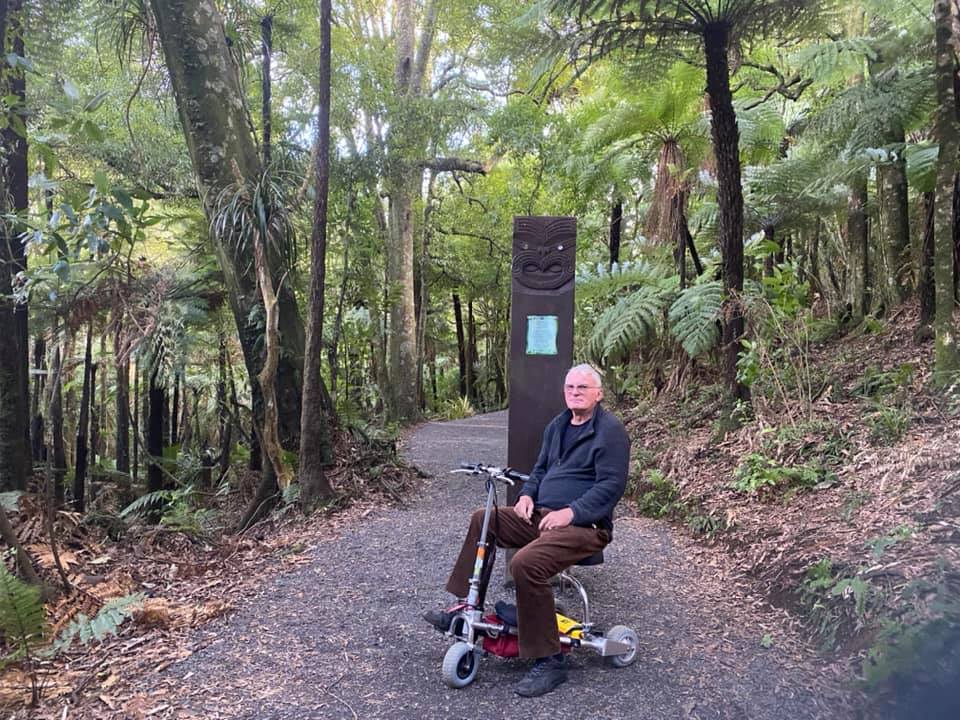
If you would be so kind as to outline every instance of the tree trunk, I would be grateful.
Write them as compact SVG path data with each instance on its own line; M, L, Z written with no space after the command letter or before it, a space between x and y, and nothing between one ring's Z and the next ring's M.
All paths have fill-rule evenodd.
M273 45L272 41L273 15L267 15L261 19L260 25L261 29L262 53L262 101L261 112L263 129L262 160L264 168L269 168L271 163L272 127L271 111L272 93L271 66Z
M467 395L473 404L476 404L477 399L476 376L476 369L478 362L478 357L476 333L476 327L473 308L473 300L468 300L467 333L466 364Z
M917 339L929 339L932 335L932 328L936 305L935 292L934 266L935 248L934 240L935 230L935 192L924 192L922 198L924 225L919 266L919 274L917 291L920 309L920 314L917 331Z
M279 435L279 417L276 388L280 349L278 300L274 288L267 263L265 241L258 233L254 233L254 250L256 270L266 312L264 341L266 348L266 356L265 361L257 377L262 392L264 413L260 438L262 451L267 458L275 474L281 491L292 483L292 474L283 459L282 450Z
M301 418L301 439L299 462L302 507L309 510L319 501L333 497L333 490L324 471L324 464L333 456L330 435L333 408L325 408L322 389L321 360L323 348L324 292L325 294L330 149L331 56L331 0L320 0L321 42L319 68L319 104L317 126L318 155L316 164L315 195L311 244L311 272Z
M167 444L171 446L176 445L179 441L180 428L179 425L180 403L180 371L175 369L174 374L169 421L169 439Z
M31 427L31 453L34 463L41 463L46 461L47 451L44 438L45 433L43 409L41 407L41 401L45 393L45 374L38 373L35 377L31 399L31 414L32 418ZM38 334L34 340L33 364L36 369L42 371L46 370L46 343L42 334Z
M853 181L849 189L847 213L847 248L848 252L847 299L851 309L851 324L858 324L869 313L871 301L869 255L869 239L866 208L868 200L866 175L858 175Z
M12 300L14 278L26 265L19 221L2 220L0 224L0 337L5 338L0 344L0 490L25 489L30 468L28 380L28 337L26 333L26 305L16 305ZM0 214L21 214L27 207L27 151L25 109L25 81L22 69L9 67L6 62L7 55L23 56L22 20L24 15L22 0L2 0L0 4L0 96L12 107L0 132Z
M220 193L235 187L237 172L246 182L260 179L262 165L244 113L243 94L226 42L222 18L213 0L150 0L199 189L208 218L213 218ZM238 248L226 238L214 237L213 243L224 277L253 394L254 413L259 422L264 414L263 401L256 380L265 362L262 350L263 326L262 299L259 292L252 249L246 246ZM277 375L277 409L281 442L287 450L299 449L301 384L304 347L304 331L290 283L283 283L278 291L279 333L282 342ZM282 274L282 262L271 253L267 258L273 282L277 284Z
M623 199L618 197L612 206L610 219L609 266L611 270L615 264L619 264L622 230L623 208Z
M146 434L147 468L147 493L156 492L164 489L164 482L161 464L163 455L164 445L163 418L164 412L167 402L166 393L159 381L159 367L155 366L149 369L148 400L148 406Z
M51 401L49 406L52 440L54 485L54 499L58 508L63 506L65 497L64 481L67 468L64 433L63 394L61 342L56 341L52 371Z
M73 487L73 508L78 512L84 512L85 486L88 463L88 435L90 415L90 408L92 373L92 346L93 326L92 319L88 328L85 348L83 381L76 439L76 456L75 473Z
M423 171L418 162L423 146L423 129L418 121L416 103L421 94L438 13L438 2L431 0L424 11L419 48L415 49L414 0L399 0L396 4L396 61L394 77L394 93L400 112L391 120L388 144L391 150L385 181L390 204L389 241L387 253L387 286L391 297L390 308L388 416L396 420L413 420L419 416L417 397L417 369L418 365L414 289L414 237L413 206L422 184Z
M132 431L133 438L132 451L132 479L134 484L138 483L139 479L139 475L141 432L140 430L141 420L141 384L140 382L141 370L139 362L135 362L133 371L134 385Z
M953 199L958 151L960 147L960 130L957 119L954 85L955 68L951 20L952 10L950 0L935 0L934 5L936 44L936 73L937 107L935 117L935 135L939 142L939 157L937 163L935 210L934 266L935 284L935 314L934 321L935 343L935 361L934 382L941 386L947 386L956 380L956 375L960 368L960 354L957 347L957 329L953 278L954 256Z
M728 47L729 27L721 22L707 25L704 34L704 46L707 70L707 92L710 100L712 142L717 164L719 219L719 237L722 254L724 287L725 291L723 335L724 373L727 389L728 413L731 417L739 403L750 401L749 388L738 380L737 369L745 328L744 310L742 301L743 281L743 202L739 148L739 134L729 81Z
M114 343L116 382L115 403L116 425L116 439L115 460L117 473L129 474L130 468L130 449L129 445L130 433L130 381L129 358L123 343L122 322L121 317L115 317Z
M93 362L90 366L90 420L89 437L88 466L96 466L98 461L100 437L100 427L99 429L100 417L97 401L97 371L99 368L99 363Z
M218 419L219 469L222 478L229 468L232 449L232 426L231 415L228 405L227 386L227 342L225 334L221 328L219 340L217 397Z
M459 372L459 393L461 398L468 397L468 378L467 349L465 338L461 301L458 293L453 293L453 302L456 332L457 337Z
M884 285L887 289L888 300L896 304L905 300L909 292L909 262L910 230L908 200L908 188L905 160L900 152L895 160L878 167L880 242L888 257L887 277ZM904 138L902 130L892 141L903 144Z

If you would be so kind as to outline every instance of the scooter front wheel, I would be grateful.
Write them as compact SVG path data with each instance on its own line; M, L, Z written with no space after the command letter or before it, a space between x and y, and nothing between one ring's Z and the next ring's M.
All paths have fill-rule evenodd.
M465 642L457 642L449 648L444 657L442 665L442 677L445 683L451 688L458 689L465 687L475 680L479 667L479 654Z

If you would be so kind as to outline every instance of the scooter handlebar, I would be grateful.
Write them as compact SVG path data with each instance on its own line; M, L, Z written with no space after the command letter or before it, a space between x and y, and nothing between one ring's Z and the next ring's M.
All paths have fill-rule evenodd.
M485 465L481 463L471 463L461 462L458 468L451 471L453 473L464 473L476 475L484 474L495 480L498 480L512 486L519 482L525 482L529 477L510 468L502 468L494 466Z

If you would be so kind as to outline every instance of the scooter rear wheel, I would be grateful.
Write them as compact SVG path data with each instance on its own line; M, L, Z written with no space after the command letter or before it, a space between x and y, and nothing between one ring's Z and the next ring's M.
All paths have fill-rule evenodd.
M631 648L627 653L620 655L613 655L605 657L604 660L610 665L617 668L622 668L630 665L637 659L639 641L637 634L630 628L622 625L618 625L611 628L604 636L609 640L627 645Z
M465 687L475 680L479 667L479 654L463 642L457 642L449 648L444 657L441 671L444 682L451 688L458 689Z

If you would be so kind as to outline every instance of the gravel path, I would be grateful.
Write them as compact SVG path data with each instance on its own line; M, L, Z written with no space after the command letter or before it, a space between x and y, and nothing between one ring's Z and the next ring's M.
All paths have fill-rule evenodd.
M440 664L449 642L418 618L424 610L446 601L442 588L471 510L482 502L482 485L470 477L446 474L459 460L505 462L506 411L455 422L424 424L409 437L405 456L430 476L423 493L409 508L380 510L317 546L311 562L266 581L257 595L245 599L230 616L202 627L191 640L192 656L164 671L152 696L167 690L173 716L177 718L287 720L358 718L442 720L519 717L581 719L718 719L841 718L847 714L829 707L814 663L790 640L764 650L760 642L771 616L704 590L714 569L691 556L690 545L662 523L621 516L604 566L577 570L589 590L595 619L601 627L623 623L637 630L641 643L640 659L628 669L611 669L589 650L572 654L570 682L544 698L520 699L511 690L526 668L525 661L485 658L476 683L460 691L447 689L440 677ZM496 584L489 601L507 594Z

